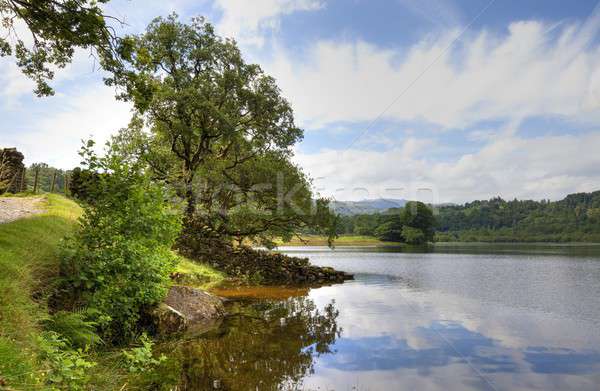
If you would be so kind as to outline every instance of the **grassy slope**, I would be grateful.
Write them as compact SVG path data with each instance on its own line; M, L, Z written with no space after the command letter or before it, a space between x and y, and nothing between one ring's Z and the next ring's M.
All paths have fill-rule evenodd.
M179 256L179 263L175 271L186 276L184 279L183 284L196 287L203 289L209 289L221 283L227 276L223 273L216 270L209 265L196 263L186 258Z
M39 322L48 315L43 298L37 301L32 297L44 297L43 287L50 285L58 265L57 248L62 238L74 230L82 210L76 203L61 196L52 194L44 196L46 213L0 225L0 390L3 382L13 389L40 389L39 375L42 368L37 359L37 344L36 339L40 331ZM117 364L120 353L105 352L94 358L100 362L94 369L93 383L101 389L121 389L128 380L126 374L120 373ZM206 288L216 285L225 278L223 274L206 265L197 264L181 257L177 271L190 277L190 285Z
M31 298L36 294L40 295L47 279L56 271L57 257L57 245L63 237L74 229L81 210L75 203L62 197L54 195L45 196L46 212L32 217L0 225L0 376L8 385L18 389L34 388L38 376L36 364L36 337L39 331L38 324L47 314L43 301L38 303Z
M334 246L354 246L377 245L384 246L397 245L400 243L390 242L383 242L374 237L354 235L342 235L334 241ZM283 246L302 246L306 245L313 246L327 246L327 237L316 235L306 235L302 237L307 243L303 243L299 238L294 238L289 242L284 243L280 241L276 244Z

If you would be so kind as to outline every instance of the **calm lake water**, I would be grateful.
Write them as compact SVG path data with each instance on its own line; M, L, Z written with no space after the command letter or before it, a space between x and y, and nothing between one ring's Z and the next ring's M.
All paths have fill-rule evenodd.
M340 248L334 251L316 247L281 248L287 254L308 257L312 263L355 273L356 280L337 285L315 289L248 289L220 293L239 298L230 305L231 313L217 333L181 344L180 354L187 389L275 390L600 390L600 247L528 246L451 246L436 248L434 252L410 253L372 248Z

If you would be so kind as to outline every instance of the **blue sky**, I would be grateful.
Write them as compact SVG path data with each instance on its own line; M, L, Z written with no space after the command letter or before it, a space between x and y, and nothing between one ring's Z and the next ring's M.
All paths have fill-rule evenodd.
M112 0L106 7L108 13L124 19L128 25L119 29L123 33L140 33L153 17L177 12L183 20L202 14L215 25L220 34L236 38L247 60L258 63L276 79L294 108L298 123L305 129L305 140L296 147L296 160L312 177L319 193L341 199L389 197L418 198L427 193L427 201L460 202L496 196L555 200L573 192L600 190L600 23L600 8L595 1L547 1L466 0L462 1L414 0L186 0L166 1ZM10 59L0 59L0 146L17 146L26 154L28 163L42 161L67 169L77 164L79 141L91 135L101 141L128 123L129 106L113 99L113 91L103 85L101 75L86 52L78 52L74 63L57 74L55 97L39 99L31 95L32 84L20 74Z

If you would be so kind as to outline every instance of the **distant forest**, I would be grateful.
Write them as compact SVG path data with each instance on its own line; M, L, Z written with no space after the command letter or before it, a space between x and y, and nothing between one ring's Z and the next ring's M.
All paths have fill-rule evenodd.
M36 170L38 173L38 180L37 191L38 193L51 192L65 194L65 178L70 175L70 171L63 170L52 167L45 163L35 163L26 168L26 191L33 191L35 182ZM54 178L54 188L51 186Z
M517 200L509 201L497 198L485 201L475 201L461 205L452 205L437 207L435 211L435 241L446 242L456 241L467 242L481 241L486 242L600 242L600 191L572 194L562 200L553 202L548 200L537 201L527 200L521 201ZM339 234L378 236L378 228L394 216L403 213L401 208L394 208L378 214L362 214L351 216L340 216Z

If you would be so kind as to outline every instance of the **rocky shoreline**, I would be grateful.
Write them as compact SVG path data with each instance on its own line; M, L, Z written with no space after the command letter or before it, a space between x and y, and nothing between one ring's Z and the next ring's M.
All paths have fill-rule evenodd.
M245 247L239 247L228 252L226 256L214 256L210 263L213 267L226 273L233 281L238 280L251 286L261 286L277 285L301 287L319 286L340 283L355 277L351 274L328 267L312 266L307 258L292 257L282 254ZM224 299L202 290L186 286L188 282L194 280L194 276L190 276L184 273L175 273L170 276L175 284L170 289L166 298L152 314L153 321L158 335L165 336L176 334L201 333L217 326L226 313L223 305Z
M351 274L328 267L312 266L307 258L292 257L282 254L245 247L235 248L227 257L216 258L211 262L212 266L231 276L240 277L246 277L249 281L267 285L313 285L339 283L355 278Z

